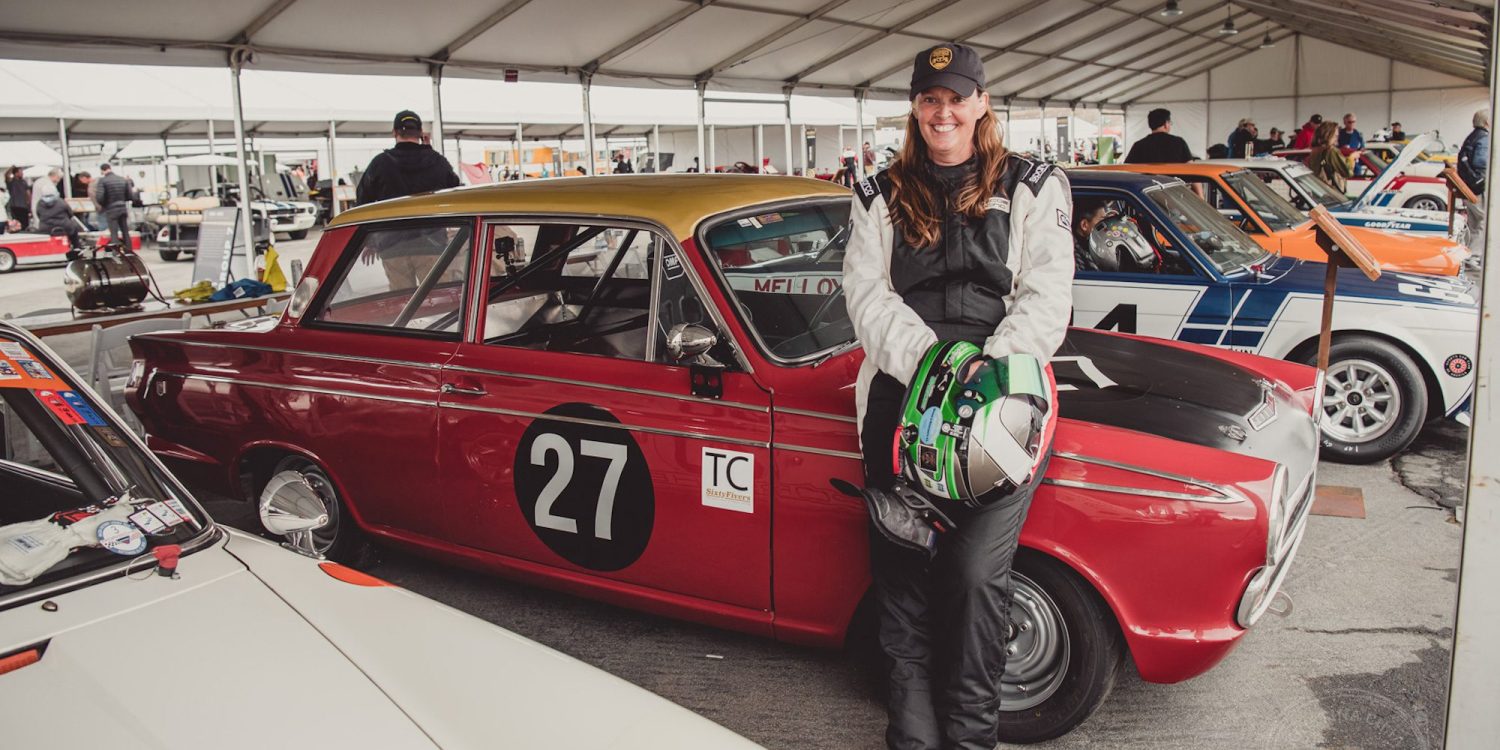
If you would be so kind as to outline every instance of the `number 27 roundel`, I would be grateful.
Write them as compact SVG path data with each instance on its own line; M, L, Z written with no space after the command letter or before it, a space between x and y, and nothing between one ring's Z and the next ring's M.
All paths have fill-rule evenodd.
M590 404L568 403L548 409L546 415L567 418L569 422L541 417L530 424L518 444L514 468L515 486L519 509L540 540L555 553L578 566L597 571L618 571L634 563L646 549L654 524L654 490L645 457L629 431L610 412Z

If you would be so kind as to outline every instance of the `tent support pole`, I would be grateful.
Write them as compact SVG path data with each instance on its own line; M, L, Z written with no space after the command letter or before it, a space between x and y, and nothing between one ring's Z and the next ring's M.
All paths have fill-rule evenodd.
M707 166L708 162L707 157L705 136L706 122L706 93L707 81L700 81L696 83L697 97L697 139L699 166L699 172L708 172Z
M798 141L800 154L799 161L802 176L813 176L809 168L809 155L807 146L808 134L806 125L801 125L799 132L799 139Z
M516 136L515 140L516 148L516 168L520 175L518 179L524 179L525 177L523 166L524 164L524 151L523 124L517 121L516 128Z
M249 190L248 157L245 145L246 132L244 120L241 84L242 56L248 55L248 50L237 49L230 52L230 63L234 126L238 165L240 233L244 241L246 256L246 268L254 268L255 246L251 208L251 194ZM233 281L230 277L232 250L226 255L224 271L217 280L221 286Z
M330 119L328 129L328 178L330 182L330 218L337 217L340 212L337 185L336 142L336 123Z
M856 115L856 136L855 141L857 172L860 176L866 176L865 160L862 147L864 135L864 115L865 89L856 89L855 95Z
M716 137L715 126L711 124L707 126L708 134L708 152L705 165L705 171L710 172L714 171L715 158L716 152Z
M664 171L661 161L661 148L659 124L652 127L652 140L650 148L653 155L653 170L658 173Z
M72 198L71 177L72 173L66 122L63 118L58 118L58 129L61 153L63 160L63 168L62 191L65 198Z
M217 155L214 119L210 118L207 124L209 155ZM210 192L213 196L218 194L218 169L214 166L209 166L210 178Z
M431 138L437 151L446 157L444 141L444 127L441 90L441 82L443 69L441 65L434 64L430 68L432 82L434 119L433 127L431 133Z
M595 139L594 124L591 109L591 75L586 72L580 72L580 82L582 90L582 95L584 122L584 131L587 154L585 161L585 165L589 174L595 174L597 163L595 147Z
M756 124L754 128L756 173L763 173L763 169L765 161L764 152L764 126L761 124Z
M784 173L789 174L794 174L793 129L791 106L792 87L788 86L783 88L785 103L784 131L785 141L785 152Z

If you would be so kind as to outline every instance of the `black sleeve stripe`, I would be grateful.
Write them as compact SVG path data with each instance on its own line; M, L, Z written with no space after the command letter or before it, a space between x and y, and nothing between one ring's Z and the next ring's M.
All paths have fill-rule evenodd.
M864 207L868 211L871 207L876 197L882 195L889 196L890 188L890 180L885 169L857 183L854 191Z

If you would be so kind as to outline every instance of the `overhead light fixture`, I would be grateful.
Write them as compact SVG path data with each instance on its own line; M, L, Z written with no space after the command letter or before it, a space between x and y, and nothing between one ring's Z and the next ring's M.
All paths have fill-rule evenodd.
M1264 34L1263 38L1258 46L1259 49L1268 49L1273 48L1275 44L1271 37L1269 30Z
M1223 36L1235 35L1240 31L1235 27L1232 16L1232 6L1226 4L1226 20L1223 25L1219 28L1218 33Z
M1180 7L1179 0L1166 0L1165 7L1157 15L1164 17L1174 17L1182 15L1183 12Z

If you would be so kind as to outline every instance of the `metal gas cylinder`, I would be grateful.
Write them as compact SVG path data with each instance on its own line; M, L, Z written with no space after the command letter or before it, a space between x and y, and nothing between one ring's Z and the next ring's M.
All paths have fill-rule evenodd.
M148 271L143 260L134 253L113 251L99 254L93 258L81 258L70 261L64 270L64 289L71 303L78 310L99 311L135 308L148 294Z

